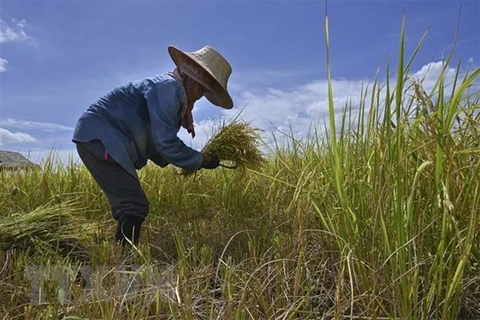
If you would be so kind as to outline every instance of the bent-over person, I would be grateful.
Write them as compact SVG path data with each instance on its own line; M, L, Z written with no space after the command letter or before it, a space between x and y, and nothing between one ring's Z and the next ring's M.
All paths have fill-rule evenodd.
M78 120L73 137L80 158L107 197L110 205L113 217L118 223L115 238L124 245L128 243L138 244L142 224L149 211L149 202L141 186L136 170L141 169L150 160L162 168L170 164L187 170L212 169L219 167L218 155L213 154L204 154L185 145L177 135L180 129L185 128L194 138L195 134L192 110L196 101L205 96L212 104L228 109L233 108L233 101L227 89L227 83L232 70L227 60L213 48L206 46L194 52L184 52L173 46L169 46L168 51L176 67L173 72L129 82L115 88L90 106Z

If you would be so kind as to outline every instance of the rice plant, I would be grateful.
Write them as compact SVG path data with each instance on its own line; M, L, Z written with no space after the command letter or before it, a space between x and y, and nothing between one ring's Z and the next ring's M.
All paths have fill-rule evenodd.
M261 138L259 133L260 129L253 127L247 122L239 120L237 116L228 123L224 122L219 125L215 133L202 149L203 153L212 153L217 155L221 161L220 166L231 169L248 169L257 170L261 168L265 161L260 149L261 143ZM188 177L196 172L192 171L183 170L183 174Z

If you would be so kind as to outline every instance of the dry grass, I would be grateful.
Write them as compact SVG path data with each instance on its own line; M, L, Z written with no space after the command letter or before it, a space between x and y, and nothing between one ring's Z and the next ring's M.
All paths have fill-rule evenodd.
M212 137L201 151L205 153L212 153L217 154L221 161L221 166L234 169L247 169L258 170L264 165L265 160L260 151L260 142L259 129L252 127L249 123L238 120L234 120L229 123L222 123ZM192 171L183 170L183 174L188 177L196 172Z
M95 232L99 229L97 225L91 222L87 222L83 215L79 211L80 205L70 202L65 203L51 203L41 206L30 212L13 214L0 219L0 251L5 251L14 249L36 253L48 250L59 250L69 252L75 251L75 254L84 254L88 252L88 248L92 245Z

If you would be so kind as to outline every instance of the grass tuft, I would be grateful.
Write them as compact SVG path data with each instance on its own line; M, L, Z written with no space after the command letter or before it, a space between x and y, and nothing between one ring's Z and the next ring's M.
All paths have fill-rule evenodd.
M205 153L216 153L221 161L221 166L233 169L247 169L258 170L265 164L265 160L260 151L260 129L253 127L247 122L236 119L228 123L224 122L219 126L211 139L207 143L201 151ZM193 175L195 171L182 170L185 176Z
M98 229L98 225L92 222L87 221L79 210L79 203L71 202L64 203L48 203L37 208L30 212L17 213L4 217L0 217L0 250L4 251L13 250L18 250L37 254L43 250L57 250L67 253L74 251L78 254L86 254L93 243L94 237Z

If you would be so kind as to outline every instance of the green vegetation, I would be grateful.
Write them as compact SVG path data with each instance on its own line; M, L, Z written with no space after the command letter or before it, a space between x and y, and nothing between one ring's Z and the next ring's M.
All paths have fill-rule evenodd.
M125 253L111 241L115 227L105 198L86 170L78 165L59 166L52 158L41 170L0 173L0 297L0 318L55 319L443 319L480 319L480 130L478 69L464 74L458 71L452 84L442 74L431 92L425 93L419 80L409 78L409 70L415 55L404 61L404 37L402 29L396 79L392 81L388 68L385 80L375 80L364 88L359 107L348 102L340 115L336 115L333 100L335 87L329 86L330 122L328 131L313 130L314 139L301 141L291 136L287 147L273 146L262 169L241 172L222 168L197 173L194 179L186 178L173 167L162 169L149 165L139 173L152 208L138 250ZM66 291L59 277L49 281L36 281L34 269L45 275L61 266L75 280L82 268L100 270L86 287L92 289L88 296L81 281L72 281ZM120 269L121 265L134 265L135 271ZM42 219L51 214L54 221ZM38 227L29 226L32 219Z

